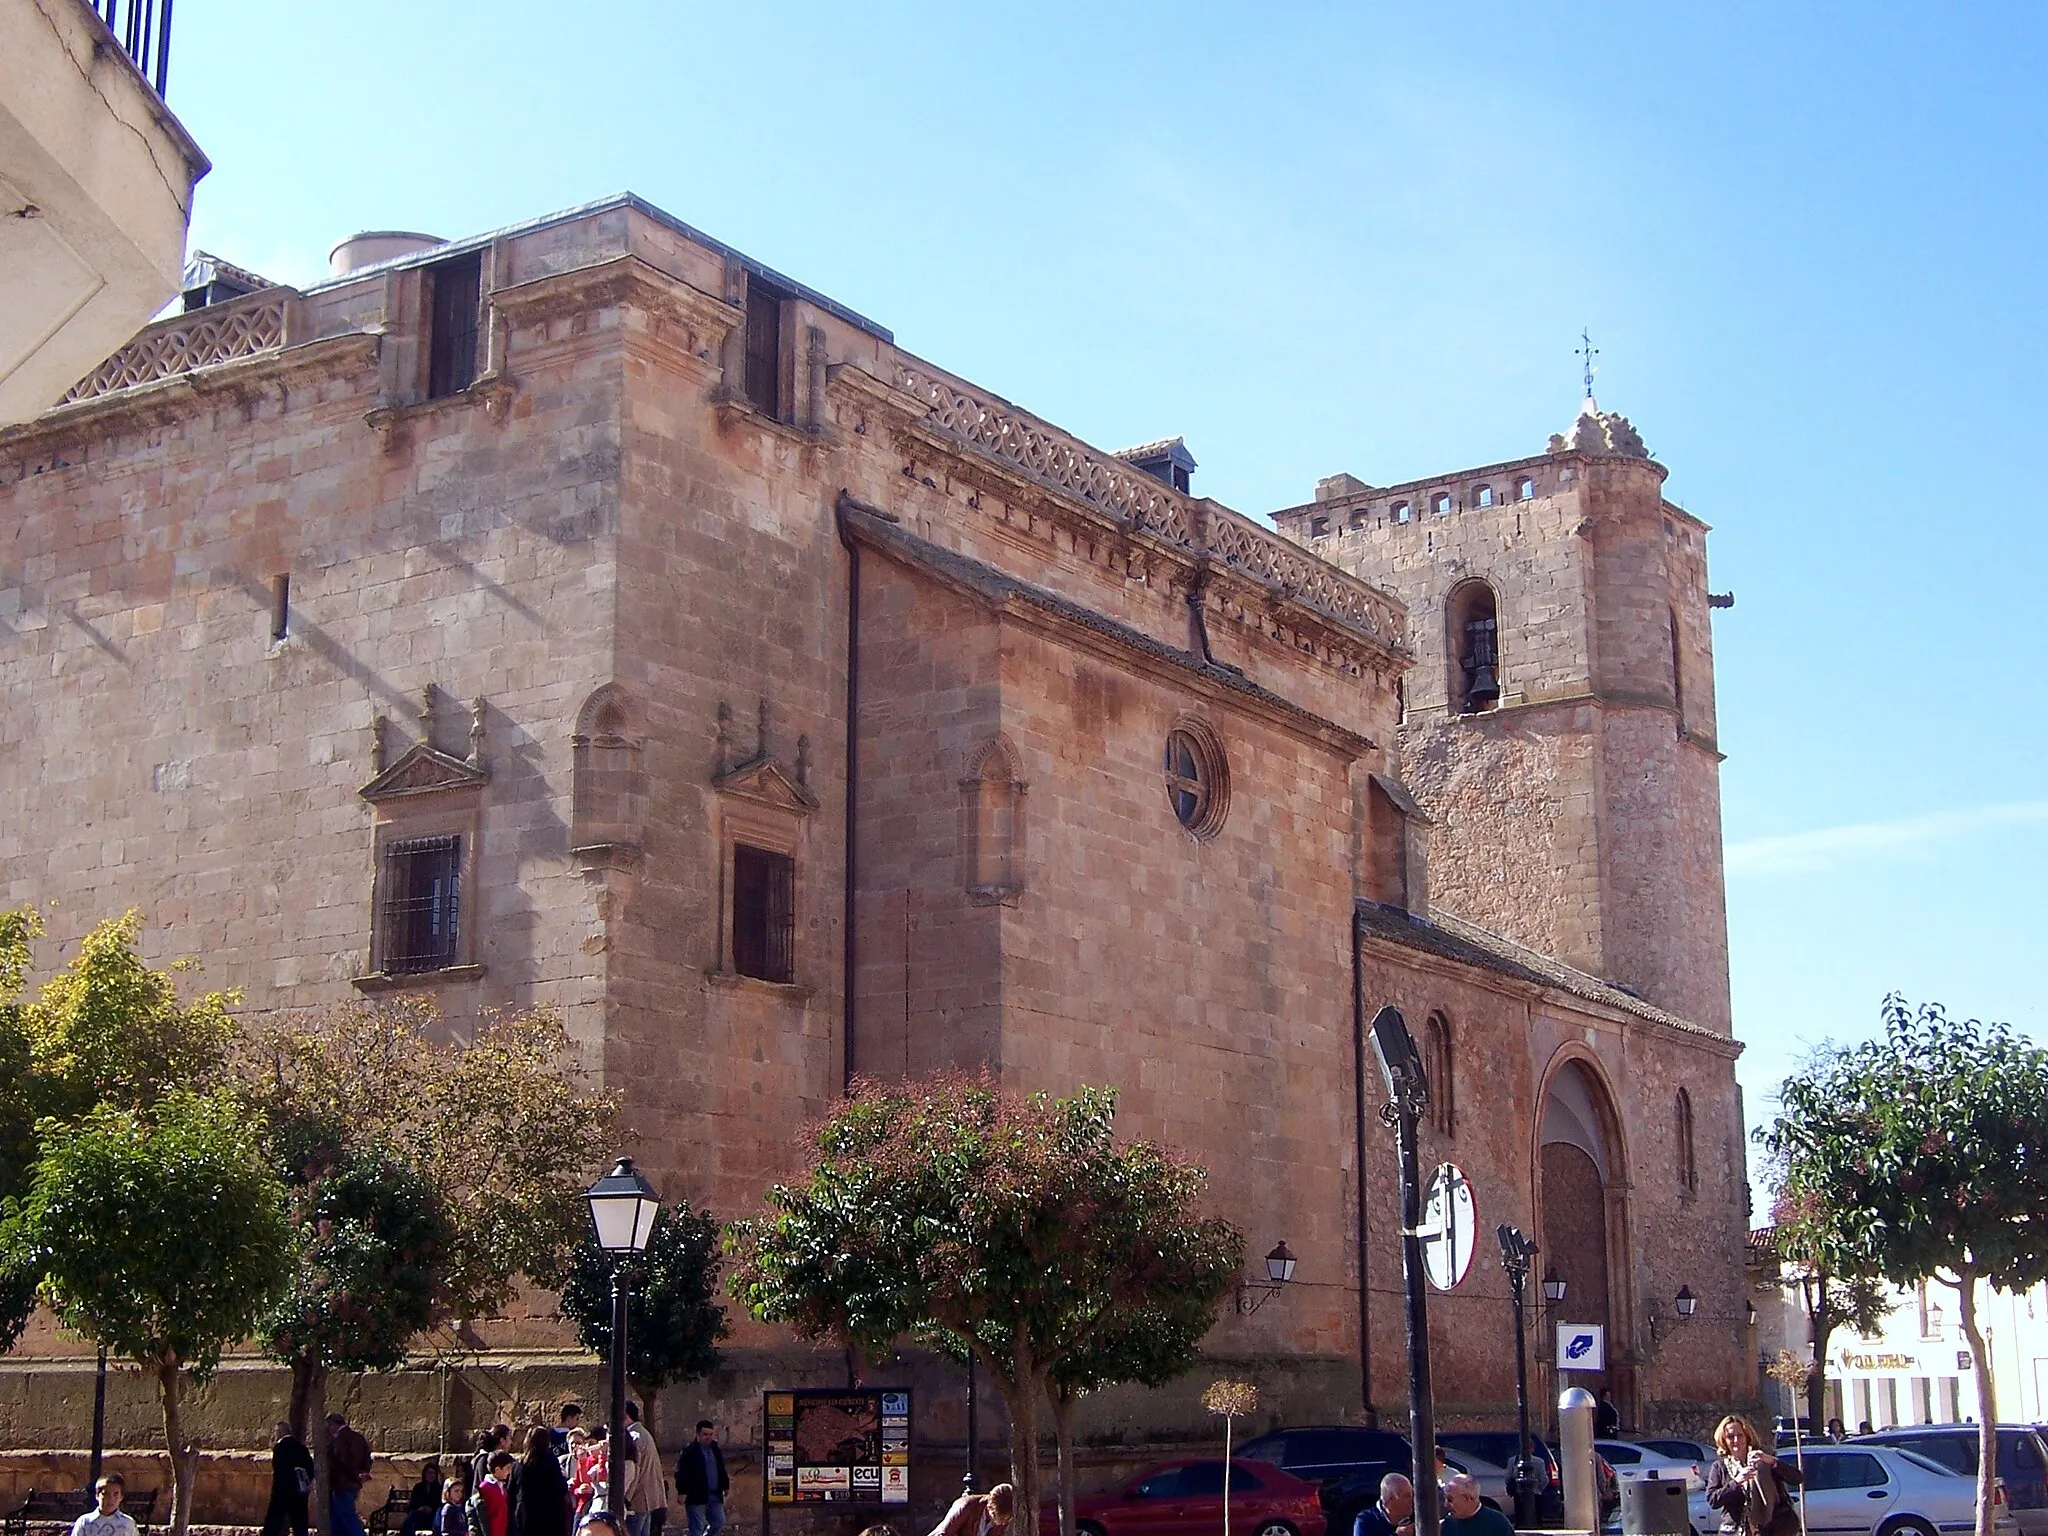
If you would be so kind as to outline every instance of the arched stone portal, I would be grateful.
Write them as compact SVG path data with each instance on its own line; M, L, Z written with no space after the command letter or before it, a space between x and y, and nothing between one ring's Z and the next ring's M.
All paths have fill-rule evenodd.
M1597 1376L1575 1377L1576 1384L1621 1386L1620 1353L1626 1342L1618 1330L1610 1274L1610 1192L1620 1185L1622 1173L1615 1118L1603 1086L1582 1061L1567 1061L1552 1075L1545 1095L1540 1137L1540 1164L1543 1262L1566 1282L1566 1294L1554 1317L1559 1323L1598 1323L1606 1328L1608 1370Z

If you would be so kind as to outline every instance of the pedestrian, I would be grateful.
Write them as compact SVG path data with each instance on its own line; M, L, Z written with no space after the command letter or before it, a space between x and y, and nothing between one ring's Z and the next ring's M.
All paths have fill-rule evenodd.
M1613 1401L1609 1389L1603 1385L1599 1390L1595 1408L1595 1438L1614 1439L1620 1435L1621 1421L1618 1408Z
M1705 1498L1719 1513L1722 1536L1793 1536L1801 1530L1799 1510L1786 1493L1804 1482L1798 1465L1782 1461L1765 1448L1753 1428L1742 1418L1731 1415L1720 1421L1713 1438L1718 1455L1706 1471Z
M406 1510L401 1522L400 1536L419 1536L433 1527L442 1503L442 1476L439 1458L428 1458L423 1464L420 1477L410 1491Z
M1870 1436L1875 1432L1870 1420L1859 1421L1857 1432L1858 1437Z
M1827 1420L1826 1435L1831 1442L1839 1444L1847 1441L1848 1437L1843 1421L1837 1417L1832 1417Z
M330 1465L330 1531L333 1536L367 1536L357 1508L359 1493L371 1470L372 1452L367 1439L348 1424L345 1414L329 1413L326 1419Z
M571 1435L571 1465L565 1469L569 1477L572 1497L579 1520L593 1512L603 1512L600 1496L605 1490L608 1467L608 1429L601 1424L591 1434L578 1429Z
M560 1456L568 1453L572 1436L580 1431L583 1409L579 1403L571 1402L562 1405L558 1414L558 1424L553 1433L556 1454Z
M136 1522L121 1509L125 1493L125 1482L119 1474L109 1473L101 1477L94 1486L96 1507L80 1515L71 1525L70 1536L137 1536Z
M689 1536L715 1536L725 1525L724 1499L731 1486L725 1462L710 1419L697 1422L694 1441L679 1454L676 1470L675 1486L684 1504Z
M488 1453L483 1477L478 1481L465 1506L469 1536L509 1536L509 1485L515 1461L509 1451L502 1449Z
M1441 1525L1442 1536L1514 1536L1514 1525L1501 1510L1486 1506L1482 1501L1476 1479L1461 1471L1450 1476L1443 1485L1445 1512Z
M1414 1536L1414 1490L1410 1478L1397 1472L1389 1472L1381 1480L1377 1503L1360 1511L1353 1524L1353 1536Z
M434 1536L468 1536L468 1527L463 1478L452 1476L444 1480L441 1492L442 1503L436 1513L432 1529Z
M931 1536L1006 1536L1014 1516L1015 1498L1013 1485L999 1482L985 1494L963 1494L954 1502ZM692 1536L696 1536L693 1522Z
M498 1451L509 1451L512 1431L508 1424L498 1423L479 1435L477 1450L471 1456L470 1485L472 1493L481 1488L487 1474L491 1459Z
M651 1433L641 1421L638 1403L628 1401L624 1406L628 1437L632 1446L632 1460L626 1481L626 1523L628 1536L657 1536L668 1506L668 1482L658 1446Z
M553 1451L551 1431L545 1426L536 1426L527 1434L525 1454L514 1468L510 1488L510 1536L571 1536L572 1508L568 1485Z
M295 1435L289 1422L280 1420L274 1428L271 1488L262 1529L263 1536L309 1536L309 1496L315 1484L315 1464L311 1452Z

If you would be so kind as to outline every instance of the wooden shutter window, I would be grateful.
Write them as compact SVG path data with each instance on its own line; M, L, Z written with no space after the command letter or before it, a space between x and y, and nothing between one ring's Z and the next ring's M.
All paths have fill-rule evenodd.
M793 911L794 861L792 857L736 843L733 854L732 951L734 969L738 974L784 984L793 981Z
M428 397L439 398L465 391L475 380L477 369L481 273L481 252L434 266L429 273L431 281Z
M779 419L783 416L781 394L781 316L783 295L769 285L749 275L746 297L745 392L750 403L763 414Z

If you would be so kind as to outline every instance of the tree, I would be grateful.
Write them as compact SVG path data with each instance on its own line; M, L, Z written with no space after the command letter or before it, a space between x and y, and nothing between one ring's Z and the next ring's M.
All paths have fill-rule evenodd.
M451 1039L436 1009L420 998L378 1004L362 1002L249 1029L236 1050L237 1073L265 1117L269 1158L293 1191L296 1243L291 1290L261 1333L266 1350L293 1370L292 1423L316 1453L315 1520L324 1526L329 1475L325 1438L312 1432L324 1415L329 1371L392 1370L404 1362L410 1342L439 1320L487 1315L503 1306L521 1274L548 1285L560 1279L583 1221L578 1196L608 1145L614 1114L610 1098L584 1092L567 1060L567 1040L557 1015L541 1011L489 1018L470 1042Z
M1073 1393L1129 1363L1133 1322L1154 1307L1163 1315L1214 1309L1241 1261L1243 1238L1229 1223L1197 1215L1202 1171L1149 1144L1114 1142L1115 1091L1085 1087L1069 1098L1007 1096L986 1073L886 1086L866 1083L808 1135L808 1166L798 1182L770 1190L764 1213L730 1228L731 1291L758 1319L786 1323L804 1338L834 1337L876 1356L906 1335L971 1353L996 1383L1009 1410L1019 1529L1035 1529L1040 1501L1038 1409L1064 1366Z
M182 1412L187 1380L210 1376L226 1346L251 1334L275 1300L290 1260L292 1239L282 1189L264 1161L247 1107L226 1094L205 1096L173 1088L148 1113L102 1105L73 1127L52 1127L28 1194L0 1230L0 1241L28 1271L42 1276L43 1295L65 1326L135 1363L156 1380L174 1479L172 1536L184 1536L189 1522L196 1453L185 1437Z
M1992 1379L1976 1317L1977 1284L2016 1292L2048 1278L2048 1056L2003 1025L1950 1020L1937 1004L1912 1008L1895 994L1884 1000L1884 1038L1822 1053L1781 1089L1782 1111L1763 1136L1781 1174L1780 1202L1812 1260L1835 1276L1880 1277L1900 1287L1935 1278L1957 1288L1963 1334L1970 1347L1981 1408L1977 1536L1991 1536L1997 1417Z
M392 1371L406 1362L410 1340L429 1326L436 1284L452 1235L439 1197L418 1173L375 1150L337 1151L334 1160L291 1162L286 1172L296 1246L285 1292L257 1331L264 1350L289 1367L292 1379L291 1420L301 1437L324 1420L329 1371ZM313 1510L315 1526L325 1532L331 1483L326 1437L311 1436L316 1471Z
M161 972L146 965L136 951L142 920L132 909L91 929L70 962L20 1010L21 1027L30 1050L34 1105L38 1115L73 1123L104 1102L145 1109L171 1089L206 1082L217 1071L236 1032L228 1009L240 1000L236 992L208 992L182 1004L173 977L196 966L184 960Z
M28 906L0 913L0 1204L26 1194L43 1140L52 1130L75 1125L99 1103L145 1109L175 1085L199 1083L215 1074L234 1029L227 1010L236 999L233 993L208 993L181 1004L172 975L187 965L152 971L136 953L141 918L133 911L99 924L86 936L70 963L25 1004L19 1000L32 964L32 942L44 932L37 909ZM0 1265L0 1351L16 1342L31 1312L40 1276Z
M1864 1337L1875 1335L1892 1309L1878 1280L1868 1277L1842 1277L1831 1272L1812 1250L1814 1198L1810 1193L1794 1203L1781 1196L1772 1210L1777 1252L1781 1265L1781 1282L1797 1288L1808 1321L1811 1370L1800 1388L1805 1400L1805 1415L1818 1428L1826 1419L1826 1360L1831 1334L1845 1324Z
M433 1305L435 1319L491 1316L509 1300L520 1275L547 1286L559 1285L587 1221L580 1197L615 1135L616 1106L612 1096L587 1090L570 1057L561 1017L546 1008L486 1017L470 1040L455 1039L431 1002L415 998L376 1003L356 1002L313 1015L282 1018L249 1030L238 1049L237 1072L269 1119L310 1146L371 1150L427 1180L441 1200L451 1234L436 1266Z
M627 1372L653 1423L655 1402L660 1389L671 1382L706 1378L723 1363L718 1343L728 1332L724 1308L716 1302L721 1228L709 1210L696 1210L688 1201L659 1211L633 1287L627 1358ZM609 1358L611 1346L611 1282L613 1262L588 1235L578 1246L560 1294L560 1314L573 1322L585 1347L601 1358Z

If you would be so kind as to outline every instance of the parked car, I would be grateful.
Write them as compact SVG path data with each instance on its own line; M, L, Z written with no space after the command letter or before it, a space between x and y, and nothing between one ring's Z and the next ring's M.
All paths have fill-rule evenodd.
M1595 1448L1614 1468L1618 1476L1625 1478L1653 1471L1663 1480L1684 1479L1689 1490L1703 1489L1705 1464L1701 1461L1676 1457L1657 1452L1640 1443L1601 1439L1595 1442Z
M1110 1492L1076 1498L1076 1529L1083 1536L1215 1536L1223 1521L1224 1465L1221 1459L1171 1461L1149 1467ZM1248 1536L1325 1536L1326 1525L1315 1486L1267 1462L1234 1461L1229 1469L1232 1530ZM1040 1536L1054 1536L1060 1526L1057 1505L1049 1501L1040 1509Z
M1997 1430L1999 1453L1995 1472L2005 1483L2008 1505L2023 1536L2048 1536L2048 1446L2030 1425L2000 1425ZM1896 1426L1850 1443L1889 1445L1912 1451L1958 1474L1974 1479L1978 1470L1980 1426L1973 1424Z
M1846 1444L1807 1444L1798 1460L1805 1479L1801 1492L1807 1536L1939 1536L1945 1532L1969 1532L1975 1524L1975 1481L1913 1451L1864 1439ZM1993 1529L2002 1536L2019 1536L2019 1529L2002 1499L1994 1511Z
M1507 1477L1519 1452L1519 1434L1515 1431L1447 1431L1437 1438L1447 1457L1479 1481L1483 1498L1509 1513L1515 1505ZM1563 1522L1564 1508L1558 1464L1549 1446L1539 1436L1531 1435L1531 1453L1540 1470L1537 1494L1539 1525L1557 1526Z
M1320 1484L1372 1474L1376 1496L1378 1478L1389 1471L1409 1472L1412 1451L1406 1438L1395 1432L1351 1426L1302 1426L1277 1429L1247 1442L1238 1453L1243 1459L1273 1464L1311 1483Z
M1633 1442L1664 1456L1695 1463L1703 1470L1716 1454L1712 1447L1704 1443L1688 1439L1636 1437Z

